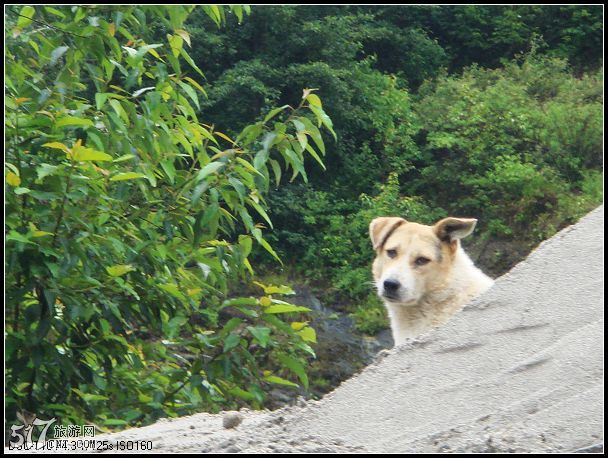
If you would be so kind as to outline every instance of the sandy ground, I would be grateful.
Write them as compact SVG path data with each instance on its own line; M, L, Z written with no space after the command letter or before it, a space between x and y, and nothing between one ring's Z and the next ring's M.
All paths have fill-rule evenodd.
M100 440L152 440L154 453L239 452L247 453L314 452L396 453L413 452L538 452L603 451L603 206L541 245L523 262L498 280L491 290L467 306L446 325L417 340L380 354L374 363L319 401L305 402L273 412L241 411L242 423L233 429L223 428L224 415L199 414L96 438Z

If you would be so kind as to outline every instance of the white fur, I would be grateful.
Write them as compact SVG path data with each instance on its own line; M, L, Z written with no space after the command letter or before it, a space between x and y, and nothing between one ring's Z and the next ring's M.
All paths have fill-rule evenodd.
M400 305L385 300L384 302L389 314L395 346L403 343L409 338L413 338L447 322L449 318L471 300L486 291L493 285L494 281L475 266L473 262L460 246L458 246L448 281L442 289L424 292L414 305Z

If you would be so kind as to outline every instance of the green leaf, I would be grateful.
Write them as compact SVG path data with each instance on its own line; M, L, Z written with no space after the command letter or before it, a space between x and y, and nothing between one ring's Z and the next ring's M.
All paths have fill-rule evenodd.
M195 90L192 87L185 83L181 81L178 82L179 85L186 93L195 104L200 111L200 107L198 97Z
M44 6L45 11L49 12L49 13L54 15L63 19L65 19L65 14L64 14L60 11L52 7L50 7L46 6L45 8Z
M17 167L9 162L5 162L5 166L10 169L13 173L18 175L19 173L19 171Z
M37 238L46 236L50 236L54 235L53 233L44 231L42 231L36 230L32 232L32 236L33 238Z
M303 365L297 360L286 355L280 354L278 358L282 365L286 367L292 371L298 377L305 388L308 389L309 381Z
M227 307L230 306L253 305L258 305L258 301L256 298L250 297L248 298L240 298L228 299L223 302L221 308Z
M106 270L110 276L115 277L119 277L129 272L137 270L131 265L115 265L113 266L108 266L107 265Z
M282 152L284 156L288 161L291 165L293 169L293 173L290 182L291 182L296 178L298 174L301 174L307 183L307 175L305 171L302 157L291 148L285 148Z
M235 387L229 390L228 389L228 393L238 397L249 401L257 399L255 398L257 397L253 394L238 387Z
M205 166L198 172L197 177L197 181L201 181L209 175L217 171L225 165L225 163L219 162L211 162Z
M273 375L271 375L264 377L264 380L271 383L287 386L298 387L300 386L292 382L277 376Z
M304 341L316 343L316 332L313 328L309 327L305 327L305 328L297 332L302 338Z
M183 38L183 39L188 45L190 47L192 46L190 36L188 32L182 29L175 29L174 32L178 35Z
M184 81L186 81L188 82L198 90L206 96L207 96L207 94L203 87L200 84L190 77L184 77Z
M290 304L276 304L268 307L264 308L263 312L267 314L293 313L296 312L310 312L311 309L304 307L294 305Z
M21 9L17 22L17 26L19 29L23 29L32 23L32 19L35 14L35 8L31 6L26 6Z
M304 131L306 128L305 124L304 123L297 119L292 119L292 122L296 128L297 131L300 132Z
M311 104L310 108L313 112L319 121L319 125L323 124L332 134L335 140L337 141L337 136L333 129L333 124L331 120L324 111L324 110L316 106L312 105Z
M111 99L109 103L120 117L123 119L126 124L129 124L129 117L119 101L115 99Z
M250 236L243 235L239 235L238 239L238 243L241 248L243 258L247 258L251 252L252 248L252 240Z
M204 6L203 8L207 15L215 22L219 29L222 19L222 17L221 13L217 5L207 5L209 6Z
M17 385L14 390L18 392L25 392L26 388L28 388L29 387L31 383L29 382L22 382Z
M124 420L118 419L108 419L103 421L103 424L107 426L121 426L128 425L128 422Z
M67 116L58 119L55 123L56 127L72 126L82 126L93 127L94 123L89 119L85 119L71 116Z
M230 7L232 11L236 16L238 20L238 24L241 24L243 17L243 9L242 5L235 5Z
M160 164L163 169L169 180L172 185L175 183L175 179L176 171L174 163L172 159L168 159L160 162Z
M113 160L112 162L114 163L118 163L130 160L136 158L136 156L132 154L125 154L127 155L120 156L120 157Z
M80 390L76 388L72 388L72 391L79 395L85 402L100 401L104 401L110 399L107 397L102 395L87 393L85 393Z
M306 98L310 105L315 106L319 108L322 108L322 104L320 99L319 98L316 94L309 94Z
M21 180L19 176L12 172L8 172L6 176L6 183L13 187L17 187L21 184Z
M270 340L271 329L266 327L256 327L248 326L247 329L254 337L257 341L262 347L262 348L266 348Z
M247 198L247 203L250 205L261 215L271 228L273 228L273 225L268 215L264 209L257 203L252 199Z
M167 333L167 337L172 338L177 335L179 330L182 326L188 322L188 318L182 315L178 315L169 320L169 321L164 328L165 332Z
M205 77L203 73L190 56L186 51L183 47L182 47L181 52L182 57L186 60L191 67L204 78Z
M269 162L273 170L273 172L275 176L275 182L277 188L279 186L282 174L281 168L279 164L276 160L270 158Z
M238 318L231 318L224 326L221 331L221 335L225 336L227 335L238 326L242 323L242 320Z
M182 51L183 43L184 41L182 37L178 35L172 35L168 34L167 37L169 41L169 43L173 56L175 57L179 56L181 49Z
M108 97L108 93L96 93L95 96L96 106L97 110L101 110L101 109L105 103Z
M192 146L189 140L185 137L183 133L179 131L174 131L173 134L174 139L178 141L181 144L192 158L194 154Z
M319 130L308 118L303 117L299 118L306 127L306 133L312 138L316 145L323 155L325 155L325 146L321 134Z
M236 334L229 334L223 343L223 352L227 352L234 348L239 344L240 340L240 335Z
M76 161L112 161L113 157L108 154L98 151L92 148L88 148L80 145L75 145L72 150L71 158Z
M167 292L176 298L179 299L184 302L188 302L187 298L183 295L179 289L178 285L174 283L169 283L171 284L162 284L158 285L159 287L160 288Z
M146 178L146 175L142 173L132 172L126 172L124 173L119 173L110 178L110 181L121 181L134 179L141 178Z
M254 281L255 284L263 288L265 294L272 295L272 294L291 295L295 294L295 291L291 287L283 285L279 286L269 285L265 285L261 283Z
M6 234L6 241L11 240L23 243L26 243L36 245L36 243L35 243L30 240L24 235L17 232L13 230L11 230L7 236Z
M255 168L252 164L245 160L239 157L234 158L246 168L251 172L256 174L262 177L264 176L260 171Z
M68 155L71 154L71 150L65 145L63 143L57 142L49 142L51 143L46 143L41 146L46 147L54 149L59 149L63 151Z
M232 186L237 193L239 197L241 204L245 201L244 200L246 193L246 188L241 181L233 177L229 177L228 181Z
M300 145L303 148L301 149L305 149L308 144L308 140L306 134L302 132L297 132L296 136Z
M145 45L138 48L136 53L135 56L136 61L142 58L145 54L149 52L154 55L156 56L158 55L156 51L152 51L156 48L162 47L164 45L159 43L160 44L155 44Z
M274 117L279 113L287 108L291 107L289 105L285 105L271 110L265 117L263 122L264 124Z
M208 130L201 126L197 126L197 131L206 138L207 138L212 141L217 145L219 146L219 144L215 138Z
M112 329L110 324L107 320L103 319L102 318L99 322L99 325L104 335L105 334L110 334Z
M259 239L258 241L266 251L270 253L277 261L282 264L281 260L277 254L267 241L263 239Z
M122 48L126 50L130 58L131 57L135 57L136 53L137 55L137 50L133 48L125 46L122 46Z
M326 170L326 168L323 162L316 152L309 143L306 146L306 152L307 150L312 157L316 160L323 169L324 170Z

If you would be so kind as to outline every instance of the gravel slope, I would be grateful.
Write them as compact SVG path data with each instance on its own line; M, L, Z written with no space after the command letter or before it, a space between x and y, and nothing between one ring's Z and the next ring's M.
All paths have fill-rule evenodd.
M380 452L541 452L602 451L603 433L603 207L599 207L581 220L540 245L527 259L497 281L492 289L469 305L446 325L417 340L379 355L375 363L322 399L270 412L241 411L243 422L232 430L222 426L223 415L197 414L95 439L152 440L155 452Z

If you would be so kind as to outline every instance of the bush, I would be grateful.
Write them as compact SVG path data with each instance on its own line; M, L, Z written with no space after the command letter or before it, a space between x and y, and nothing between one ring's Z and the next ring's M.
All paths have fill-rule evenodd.
M501 229L493 235L524 234L538 240L554 234L555 224L543 228L547 215L553 214L566 195L581 195L583 179L588 173L601 167L602 121L601 80L597 73L578 80L572 76L565 61L531 54L498 70L487 70L471 67L460 76L445 77L423 88L416 106L423 128L424 151L434 159L421 169L418 177L412 175L413 190L435 188L429 198L432 204L441 206L453 213L478 215L489 228ZM563 215L564 219L557 226L573 222L574 218ZM597 200L585 207L587 211L598 204Z

